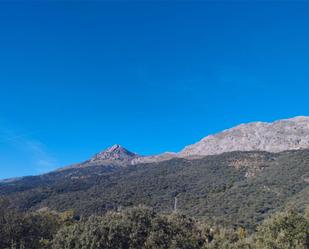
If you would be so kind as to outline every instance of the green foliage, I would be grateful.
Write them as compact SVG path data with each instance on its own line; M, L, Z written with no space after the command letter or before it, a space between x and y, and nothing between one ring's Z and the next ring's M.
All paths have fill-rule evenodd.
M7 199L0 199L0 248L10 248L13 243L15 244L19 237L19 234L21 234L21 229L18 225L21 221L22 217L18 213L13 210L12 211L9 207L9 203Z
M158 216L152 221L151 228L149 235L144 248L153 249L163 249L168 248L175 249L177 248L182 249L194 249L201 248L206 242L206 238L203 233L203 231L197 222L193 219L187 217L183 215L177 213L173 213L169 215L164 215Z
M245 249L309 249L308 232L309 209L305 210L309 205L308 167L309 150L289 151L276 154L261 152L235 152L193 160L175 159L154 164L137 165L121 169L117 168L93 167L55 172L37 177L27 177L17 181L0 184L0 202L0 249L7 249L123 249ZM175 194L178 199L178 212L170 214ZM278 210L282 210L292 206L295 211L275 214ZM136 208L128 208L141 204L152 207L151 209L140 206ZM80 221L78 215L83 217Z
M279 213L268 219L259 226L256 235L256 241L257 249L305 249L309 248L309 219L303 215L299 214L293 210L283 213Z
M64 213L54 213L46 211L23 213L7 208L10 204L5 200L0 200L0 249L7 249L307 249L309 245L309 236L308 231L309 227L308 210L304 214L293 211L275 214L257 227L257 233L249 235L247 230L243 227L227 228L213 226L177 212L168 214L156 213L151 209L141 206L127 209L117 212L111 211L102 216L93 216L79 220L71 210Z
M53 249L71 249L75 248L86 249L98 249L102 248L111 249L123 249L127 248L138 249L158 249L162 248L181 249L189 249L202 248L204 241L201 231L194 220L178 214L164 215L158 215L148 208L140 207L126 210L122 212L110 212L102 217L93 217L72 226L61 229L54 238Z
M210 223L214 223L227 227L240 226L253 231L259 223L274 212L286 207L294 206L301 209L309 203L309 188L306 180L309 176L308 168L309 150L299 151L291 151L275 154L263 152L233 152L193 160L177 159L143 165L137 165L123 168L103 167L92 167L59 171L35 177L26 177L17 181L0 184L0 194L9 198L13 206L23 211L35 210L47 207L51 210L62 212L73 208L81 216L100 215L112 210L116 210L120 207L130 207L142 204L153 208L157 212L170 212L172 208L175 194L179 194L178 199L178 209L187 215L206 220Z
M68 215L66 215L66 219L63 219L62 214L56 214L48 211L36 212L21 213L13 209L9 208L9 202L4 199L0 199L0 248L3 249L47 249L51 248L51 243L54 236L59 229L67 224L69 219Z

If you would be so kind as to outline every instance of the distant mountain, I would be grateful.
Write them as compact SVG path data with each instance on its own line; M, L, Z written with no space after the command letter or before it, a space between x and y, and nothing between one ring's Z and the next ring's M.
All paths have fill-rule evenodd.
M202 155L202 156L220 154L225 152L238 151L256 151L279 152L287 150L293 150L309 148L309 117L300 116L294 118L276 121L272 123L260 122L255 122L246 124L242 124L214 135L210 135L204 138L195 144L185 147L177 156L184 157Z
M89 163L94 163L99 164L106 161L116 161L123 162L125 163L130 162L134 159L141 156L137 154L129 151L120 145L116 144L97 154L92 158L89 161Z
M91 166L105 166L124 167L132 164L133 160L143 157L139 155L130 151L118 144L116 144L98 153L88 160L84 162L77 164L72 165L64 168L59 169L61 170L65 170L73 168L83 168Z
M254 151L279 152L289 150L305 149L309 148L309 117L301 116L293 118L276 121L271 123L263 122L255 122L239 125L216 134L207 136L197 143L188 146L178 153L168 152L156 155L144 156L131 152L120 145L116 144L97 154L90 159L82 163L73 165L62 169L73 168L71 167L79 168L91 166L107 166L122 167L144 163L160 162L174 158L197 158L208 155L215 155L227 152L238 151Z
M66 170L74 168L82 168L94 166L109 167L117 168L118 167L125 167L138 164L145 163L149 163L162 161L171 159L172 158L177 157L177 153L167 152L162 154L150 156L143 156L128 150L119 144L116 144L96 154L92 157L86 161L68 166L60 169L58 171Z
M84 215L88 215L122 207L143 204L150 206L159 211L167 211L171 210L175 196L178 196L178 202L179 210L190 215L202 217L222 224L231 225L235 224L252 228L271 213L290 206L303 209L309 205L309 117L296 117L291 119L281 120L271 123L258 122L243 124L214 135L207 136L199 142L186 148L179 153L167 153L151 156L144 156L131 152L119 145L112 146L95 155L87 161L77 164L43 175L11 179L0 182L0 197L8 197L13 206L23 210L30 210L49 209L59 211L73 209Z

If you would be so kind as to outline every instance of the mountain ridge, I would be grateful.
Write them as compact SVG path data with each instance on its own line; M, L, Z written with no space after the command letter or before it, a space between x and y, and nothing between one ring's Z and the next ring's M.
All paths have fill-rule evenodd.
M289 150L305 149L309 148L309 117L303 116L299 116L292 118L279 120L272 122L252 122L238 125L229 129L224 130L221 132L211 135L205 137L198 142L194 144L187 146L178 154L183 157L195 155L213 155L225 152L238 151L251 151L258 150L256 151L279 152Z
M309 148L309 116L297 116L293 118L277 120L273 122L263 122L259 121L240 124L231 128L222 131L217 133L206 136L196 143L187 146L179 152L167 152L156 155L145 156L131 152L119 144L114 145L98 153L85 162L67 167L63 169L74 167L103 166L111 166L124 167L137 164L159 162L175 158L197 158L209 155L215 155L227 152L238 151L263 151L276 153L279 152L291 150L305 149Z
M23 211L48 209L59 212L72 209L85 216L131 206L143 204L163 212L171 210L175 195L177 195L179 208L183 213L207 219L212 219L219 224L238 225L254 229L256 225L273 212L292 205L299 209L303 209L309 205L309 173L308 169L309 155L309 148L299 149L307 146L309 134L309 117L296 117L288 120L280 120L271 123L255 122L240 125L206 137L192 147L198 147L210 138L216 138L215 144L231 144L231 147L214 147L209 143L199 151L194 151L184 155L180 153L168 153L152 156L145 156L134 153L117 144L110 147L96 154L87 161L42 175L19 178L13 181L0 182L0 197L10 198L13 206ZM208 149L213 149L220 154L203 155ZM258 150L260 148L283 150L278 152L270 152ZM270 147L260 147L269 142ZM238 150L248 148L248 143L250 150L244 151ZM264 143L257 141L260 139L265 140ZM285 135L290 139L285 141Z

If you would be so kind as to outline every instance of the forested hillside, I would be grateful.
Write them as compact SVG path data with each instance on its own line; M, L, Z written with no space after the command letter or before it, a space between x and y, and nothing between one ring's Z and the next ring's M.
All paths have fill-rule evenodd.
M9 198L12 207L16 207L21 211L34 211L42 209L61 212L73 209L78 215L87 216L95 214L102 214L108 211L142 204L150 207L159 212L170 212L173 208L174 200L176 196L178 201L177 209L185 214L229 227L240 226L252 229L266 217L276 211L292 206L298 209L304 209L309 203L308 193L309 165L309 150L300 150L277 153L257 152L232 152L192 160L177 158L166 161L154 163L133 165L129 167L105 166L97 166L82 168L76 168L54 172L40 176L26 177L16 181L0 184L0 195Z
M219 226L214 226L204 221L200 221L177 212L165 214L159 214L150 208L142 207L135 207L116 212L111 211L102 216L93 216L81 219L71 211L59 213L45 211L21 213L13 209L8 209L8 202L4 200L0 201L0 248L7 249L105 249L232 249L307 249L309 245L309 236L308 231L309 225L308 212L302 214L291 210L276 214L259 225L255 233L251 233L241 226L230 229Z

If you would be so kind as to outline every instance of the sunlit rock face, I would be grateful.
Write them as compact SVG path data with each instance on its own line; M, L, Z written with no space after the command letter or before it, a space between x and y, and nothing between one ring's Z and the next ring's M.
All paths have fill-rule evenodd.
M93 162L98 162L108 160L116 161L129 162L131 161L135 158L139 157L139 155L135 153L129 151L120 145L116 144L97 154L88 161Z
M260 122L255 122L246 124L242 124L214 135L210 135L204 138L195 144L186 147L177 155L184 157L198 155L211 155L220 154L225 152L238 151L258 151L279 152L287 150L293 150L309 148L309 117L300 116L294 118L276 121L272 123Z

